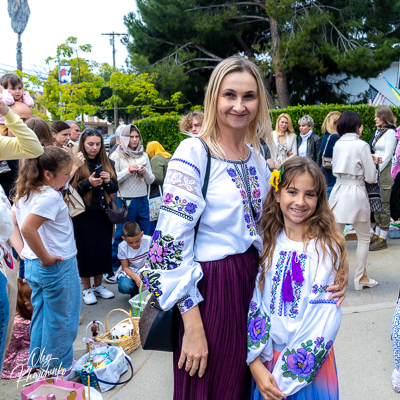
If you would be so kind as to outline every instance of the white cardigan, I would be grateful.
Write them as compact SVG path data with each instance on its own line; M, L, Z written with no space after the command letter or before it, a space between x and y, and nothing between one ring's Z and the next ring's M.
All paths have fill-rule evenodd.
M138 159L132 157L128 159L123 156L117 150L112 153L110 157L115 163L115 171L116 171L119 188L118 197L136 198L146 196L147 194L147 185L151 185L155 178L154 174L152 172L150 161L146 152L139 159L145 158L146 162L145 166L147 170L143 177L139 177L137 172L129 173L128 169L130 165L136 165Z
M359 138L358 134L354 133L345 133L336 143L333 149L332 168L332 174L338 178L330 196L329 203L337 223L344 223L365 222L370 220L370 204L365 186L365 182L372 183L376 182L377 176L376 168L372 158L369 145Z
M275 163L282 163L293 156L298 154L297 147L296 134L285 134L286 141L285 146L286 150L278 147L280 144L278 135L276 131L272 131L272 140L273 144L270 149L271 156ZM290 150L293 154L292 156L288 156L287 154Z

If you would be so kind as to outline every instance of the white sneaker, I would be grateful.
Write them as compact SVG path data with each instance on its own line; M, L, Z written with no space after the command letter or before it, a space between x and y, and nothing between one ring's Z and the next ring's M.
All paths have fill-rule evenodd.
M93 287L93 292L95 296L99 296L105 299L110 299L115 297L114 293L107 289L104 285L105 284L101 284L101 285L97 287Z
M96 304L97 302L96 296L95 296L93 288L88 288L90 289L83 290L83 295L82 295L84 303L88 305Z
M400 392L400 372L395 368L392 373L391 377L392 383L392 387L394 391L399 392Z

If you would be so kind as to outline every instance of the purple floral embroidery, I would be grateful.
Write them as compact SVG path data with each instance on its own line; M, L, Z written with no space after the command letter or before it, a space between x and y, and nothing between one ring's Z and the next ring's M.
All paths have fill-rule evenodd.
M320 347L321 343L325 342L324 341L324 338L323 337L319 338L321 337L317 337L317 338L314 342L314 343L316 346L316 348Z
M163 249L157 244L155 242L154 244L150 249L149 255L150 259L153 263L160 263L162 260Z
M184 306L187 308L185 309L189 309L193 307L194 303L192 299L187 299L186 301L185 299Z
M170 193L166 193L164 196L163 204L164 202L164 204L168 204L171 203L173 198L173 194Z
M250 306L250 310L251 312L255 312L257 309L257 303L253 301L251 301Z
M254 189L252 192L252 196L257 199L260 197L261 193L260 189Z
M146 262L146 268L141 274L141 278L144 283L150 290L154 295L156 297L160 297L163 293L160 288L161 284L160 280L161 274L157 273L156 271L152 270L150 264Z
M161 269L168 270L177 268L181 263L183 259L182 253L184 245L184 241L175 241L174 236L168 234L164 234L160 231L156 230L154 234L149 253L148 254L146 262L146 267L153 270L156 269Z
M311 372L315 365L315 357L313 353L309 353L303 348L299 348L296 353L290 354L287 358L288 369L292 374L301 376L305 378L311 374Z
M269 337L269 334L271 325L269 316L267 314L261 315L260 309L257 309L257 305L255 302L251 302L250 307L248 314L247 321L247 352L250 352L251 346L260 347L260 344L266 344Z
M244 217L246 222L249 223L250 223L250 216L247 214L246 213Z
M246 192L242 189L241 188L240 193L242 197L242 198L246 200L247 198Z
M265 320L263 318L259 317L254 317L256 318L251 318L248 324L248 333L250 337L250 338L253 342L257 342L261 340L264 336L266 332Z
M233 168L229 168L227 171L230 177L231 176L232 178L237 176L237 174Z
M282 356L283 364L281 368L283 372L283 377L303 382L311 383L315 378L323 363L326 359L332 346L333 342L329 341L325 345L323 337L317 337L315 341L314 340L315 347L312 349L313 341L309 340L304 343L301 343L301 347L296 350L288 348Z
M312 288L312 293L316 294L325 292L328 286L329 285L320 285L314 284Z
M179 198L179 196L175 196L169 193L164 196L163 204L165 205L160 208L165 211L171 212L181 217L191 221L193 220L193 214L195 214L198 206L194 202L190 202L186 199Z
M301 291L304 282L295 282L294 285L294 301L290 304L289 317L295 320L298 314L298 308L300 300L301 295ZM303 272L304 275L305 265L305 261L308 257L304 254L300 254L299 257L302 272Z
M251 175L256 175L256 168L253 166L252 165L249 169L250 176Z

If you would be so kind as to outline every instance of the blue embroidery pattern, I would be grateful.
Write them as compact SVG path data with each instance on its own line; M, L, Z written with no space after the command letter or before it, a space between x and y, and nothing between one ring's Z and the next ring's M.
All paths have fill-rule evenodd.
M282 270L287 253L286 251L282 251L278 254L280 255L276 266L275 274L272 280L271 297L270 309L270 313L273 314L275 313L276 293L282 276Z
M297 317L298 313L298 307L301 294L301 289L303 285L304 282L295 282L294 287L294 300L291 304L291 309L290 307L289 314L290 318L294 319ZM304 254L301 254L299 257L302 272L304 273L305 267L305 261L308 257Z
M312 288L312 293L316 294L325 292L328 287L328 285L320 285L314 284Z
M308 302L311 304L336 304L338 300L337 298L336 298L331 300L327 299L311 300Z
M181 162L187 165L188 165L197 171L200 176L200 169L196 166L188 161L187 161L183 159L174 158L169 161L171 162L176 161Z
M193 219L192 215L196 213L198 207L196 204L178 196L175 196L171 193L165 193L163 199L163 203L162 210L170 211L177 215L181 216L186 219L192 221Z
M240 191L242 197L243 205L244 218L251 236L255 236L258 235L257 221L260 218L262 205L261 204L261 192L259 188L258 178L256 168L253 166L247 167L247 164L241 164L244 170L241 172L236 164L234 164L234 168L231 167L227 169L227 173Z
M185 296L176 303L181 313L183 313L187 311L193 307L194 305L194 303L189 294Z

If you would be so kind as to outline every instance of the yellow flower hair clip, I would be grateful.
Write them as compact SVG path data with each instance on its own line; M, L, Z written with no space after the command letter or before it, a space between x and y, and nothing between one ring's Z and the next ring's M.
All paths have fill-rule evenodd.
M283 171L284 173L284 167L282 164L278 171L276 170L272 171L272 176L270 179L269 184L274 187L276 192L279 190L279 183L281 182Z

